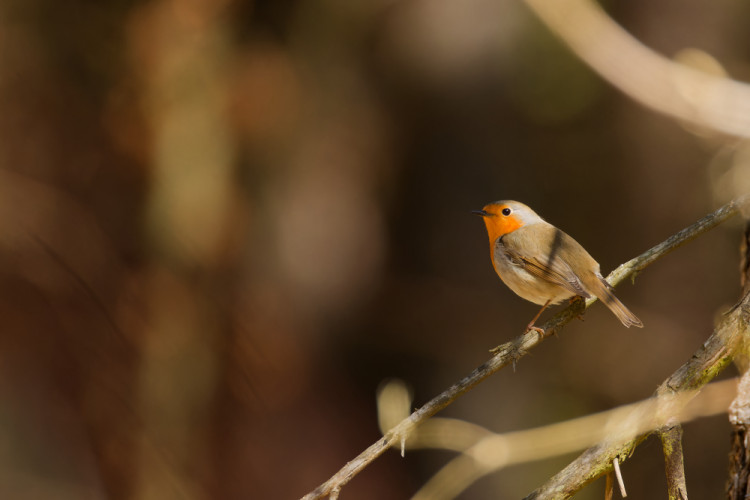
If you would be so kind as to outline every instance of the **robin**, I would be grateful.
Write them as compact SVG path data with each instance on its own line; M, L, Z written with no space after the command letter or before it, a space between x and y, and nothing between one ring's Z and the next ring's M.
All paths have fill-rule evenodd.
M643 327L643 323L612 293L612 288L600 273L600 266L578 242L561 230L545 221L527 205L516 201L505 200L491 203L472 213L483 217L489 236L491 257L494 269L504 283L520 297L543 306L527 326L526 331L534 330L543 335L545 331L533 325L548 305L579 296L585 299L594 296L606 305L626 327Z

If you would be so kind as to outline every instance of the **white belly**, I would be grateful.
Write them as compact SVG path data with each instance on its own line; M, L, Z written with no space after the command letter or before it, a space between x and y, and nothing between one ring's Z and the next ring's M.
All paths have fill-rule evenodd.
M496 249L494 256L493 263L496 271L501 279L514 293L527 300L540 305L544 305L549 300L553 305L567 299L571 298L576 295L570 291L551 282L542 279L531 274L518 264L514 264L501 250Z

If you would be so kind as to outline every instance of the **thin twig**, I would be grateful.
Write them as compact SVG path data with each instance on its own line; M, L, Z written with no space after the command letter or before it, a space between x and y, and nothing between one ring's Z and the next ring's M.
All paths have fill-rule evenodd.
M606 474L605 493L605 500L613 500L614 492L614 479L613 472L611 471Z
M665 461L665 470L667 481L669 500L688 500L684 467L684 461L682 445L682 426L677 422L672 422L666 427L659 430L659 434L662 444Z
M582 312L581 301L576 301L546 322L543 328L546 334L542 336L535 332L528 332L494 349L495 355L468 375L428 402L397 425L342 468L328 480L303 497L303 500L318 499L330 494L334 489L338 490L389 448L396 443L400 443L401 437L409 434L413 428L443 409L464 394L502 368L515 362L539 344L545 338L556 333L563 327ZM607 277L608 282L614 286L629 277L636 275L649 265L675 249L704 233L736 214L742 206L750 201L750 196L745 196L731 202L635 258L620 266ZM589 298L583 307L587 308L595 301ZM610 464L615 455L607 460Z
M613 465L615 476L616 476L621 495L623 498L627 498L627 493L625 487L619 463L619 460L616 456L613 461Z

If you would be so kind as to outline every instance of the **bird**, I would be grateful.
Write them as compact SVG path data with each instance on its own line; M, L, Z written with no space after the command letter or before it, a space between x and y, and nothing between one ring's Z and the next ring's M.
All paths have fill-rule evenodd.
M596 297L609 308L625 327L643 327L643 323L613 294L611 286L601 274L599 264L575 239L542 218L528 206L518 201L502 200L487 204L480 210L473 210L472 213L482 217L488 233L493 266L500 279L517 295L543 307L526 327L526 333L533 330L544 336L544 330L533 325L548 306L579 296L585 299Z

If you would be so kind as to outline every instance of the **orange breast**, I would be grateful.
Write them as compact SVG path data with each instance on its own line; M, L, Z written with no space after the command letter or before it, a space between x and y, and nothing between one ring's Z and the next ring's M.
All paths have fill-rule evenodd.
M501 206L496 215L484 218L485 223L488 233L491 247L493 247L495 242L499 237L519 229L523 225L521 221L513 215L507 216L503 216L500 211L502 208Z

